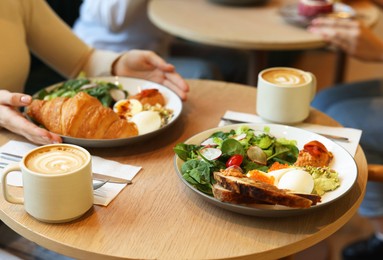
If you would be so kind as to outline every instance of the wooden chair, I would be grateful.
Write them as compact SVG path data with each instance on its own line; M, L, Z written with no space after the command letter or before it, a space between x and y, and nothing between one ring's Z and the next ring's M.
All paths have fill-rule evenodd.
M379 164L369 164L368 167L368 180L370 181L374 181L383 182L383 165Z

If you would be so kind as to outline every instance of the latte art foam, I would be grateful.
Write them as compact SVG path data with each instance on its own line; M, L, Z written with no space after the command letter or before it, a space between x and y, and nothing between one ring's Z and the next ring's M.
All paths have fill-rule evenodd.
M307 82L307 80L306 76L298 71L292 70L276 69L278 70L274 70L266 71L262 76L262 78L271 83L281 86L293 86L300 85Z
M32 171L39 173L50 174L59 174L71 172L80 168L86 164L87 158L85 154L82 151L70 148L56 147L51 147L53 148L42 149L35 152L31 154L26 158L25 163L26 167Z

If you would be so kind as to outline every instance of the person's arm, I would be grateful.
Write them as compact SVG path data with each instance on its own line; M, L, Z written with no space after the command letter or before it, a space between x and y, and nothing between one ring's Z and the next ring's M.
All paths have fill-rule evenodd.
M21 6L20 12L11 15L20 15L24 22L24 31L19 33L26 33L26 39L28 46L39 57L63 75L67 77L76 77L80 71L84 71L87 76L110 75L113 73L116 75L138 77L154 81L167 86L177 92L182 99L186 99L186 93L188 90L188 86L184 80L176 73L173 66L167 63L153 52L147 51L131 51L123 54L94 50L88 46L73 34L69 27L59 19L43 0L20 1L16 2ZM31 101L31 97L27 95L19 93L13 93L4 89L0 89L0 126L25 137L35 143L42 144L61 142L61 137L35 125L24 117L17 108L29 105ZM9 83L8 89L18 89L17 85ZM0 51L7 52L6 48Z
M44 1L40 0L32 1L21 1L26 5L31 2L35 5L30 8L31 12L27 19L26 28L29 45L36 55L63 75L71 78L75 77L82 71L88 76L104 76L111 75L112 71L112 64L119 66L114 75L124 76L139 77L144 79L151 80L169 87L178 93L182 99L186 100L186 92L189 90L187 84L175 70L173 66L168 64L161 58L152 52L148 51L131 51L122 54L109 51L95 50L91 48L87 45L74 34L68 26L59 19Z
M313 20L308 30L313 33L320 35L323 39L340 48L350 55L361 60L368 61L383 62L383 41L361 22L358 20L340 19L321 17Z

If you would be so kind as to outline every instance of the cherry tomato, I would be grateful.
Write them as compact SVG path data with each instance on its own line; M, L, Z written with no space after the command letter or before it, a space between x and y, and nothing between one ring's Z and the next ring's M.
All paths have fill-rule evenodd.
M243 156L239 154L237 154L232 156L227 160L226 165L227 168L231 166L240 166L243 160Z

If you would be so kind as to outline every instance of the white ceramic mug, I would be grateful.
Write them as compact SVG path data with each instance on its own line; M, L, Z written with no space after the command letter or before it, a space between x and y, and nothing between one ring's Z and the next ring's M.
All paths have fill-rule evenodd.
M274 67L263 70L259 73L258 78L256 110L258 115L265 120L275 123L286 124L295 124L303 121L309 116L310 108L310 104L316 93L316 77L312 73L293 68L285 67Z
M38 147L34 149L24 156L19 164L9 165L3 172L1 177L2 185L2 193L4 197L8 202L18 204L24 204L25 211L35 218L43 222L54 223L68 222L81 216L89 210L93 204L93 194L92 175L91 156L88 151L81 147L75 145L65 144L55 144ZM15 171L21 171L23 183L23 197L16 197L10 193L7 183L7 174Z

